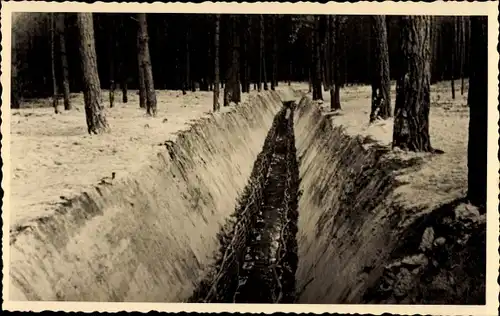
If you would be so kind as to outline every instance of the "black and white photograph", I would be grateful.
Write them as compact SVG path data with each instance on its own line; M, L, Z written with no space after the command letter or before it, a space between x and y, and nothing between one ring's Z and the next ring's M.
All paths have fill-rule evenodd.
M264 311L397 313L455 315L495 315L498 310L498 187L498 8L493 3L441 3L442 10L433 4L373 3L371 11L362 4L292 4L242 4L208 3L196 5L168 4L83 4L67 2L39 4L7 2L2 7L2 47L3 275L4 309L30 311L47 301L52 305L39 310L79 311L78 303L93 303L91 310L101 310L98 304L111 304L120 310L141 310L121 303L154 303L154 309L167 311L173 302L177 311L200 311L217 305L217 311Z

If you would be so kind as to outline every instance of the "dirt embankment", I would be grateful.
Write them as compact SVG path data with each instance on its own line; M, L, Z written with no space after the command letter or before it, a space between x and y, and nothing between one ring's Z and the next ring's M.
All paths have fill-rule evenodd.
M297 265L297 247L296 238L298 171L293 130L293 107L285 107L276 117L267 137L264 146L255 163L251 177L232 220L227 222L226 229L220 233L220 253L211 275L204 281L191 298L192 302L257 303L292 303L295 299L295 273Z
M341 126L335 126L309 98L303 98L298 106L295 117L295 133L300 175L300 189L298 231L298 266L296 276L299 303L361 303L478 304L484 303L485 265L485 231L484 216L471 206L460 200L451 201L443 199L440 208L434 204L413 207L402 202L413 192L397 193L397 189L406 184L404 179L411 179L410 175L432 161L427 161L420 156L395 152L370 138L347 134Z
M177 302L185 300L191 295L198 282L205 277L204 272L211 264L219 245L216 235L226 220L234 211L252 170L252 165L261 149L276 114L282 106L278 92L263 92L232 111L198 121L188 130L180 133L175 142L166 142L163 150L159 149L141 169L129 177L101 184L62 205L46 216L16 226L10 233L10 298L16 300L132 301L149 302Z

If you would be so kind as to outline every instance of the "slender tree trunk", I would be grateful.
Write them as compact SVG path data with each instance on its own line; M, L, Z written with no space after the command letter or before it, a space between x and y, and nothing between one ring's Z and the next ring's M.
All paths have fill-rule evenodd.
M59 43L59 50L61 62L62 74L62 83L64 102L64 106L65 110L71 110L70 95L69 74L69 70L66 51L65 28L65 13L58 13L58 15L56 18L56 27L58 35Z
M147 114L154 116L157 114L157 106L156 95L154 87L154 83L150 56L149 49L149 43L146 13L138 13L137 18L139 22L139 30L138 34L139 50L139 58L142 71L144 76L144 80L146 95L146 106Z
M488 45L487 17L472 16L470 17L471 31L471 40L470 44L471 50L471 55L469 71L469 82L468 101L470 112L468 147L468 198L471 203L478 206L486 206L487 194L487 145L488 107L487 103L488 95L488 73L487 69L488 57L487 49Z
M259 63L258 91L260 92L262 88L262 80L264 68L263 64L264 58L264 19L263 14L259 15L259 60L258 65Z
M249 26L248 24L248 20L246 16L242 16L241 19L242 26L241 31L243 39L242 42L242 73L241 80L242 88L242 92L248 92L247 87L249 86L248 79L248 67L249 61L248 63L249 55L248 43L249 41L248 30Z
M315 16L314 41L314 70L313 93L313 100L323 100L322 95L322 84L321 63L320 53L321 49L320 30L321 16Z
M127 56L129 55L124 52L121 53L119 72L121 83L120 85L122 93L122 103L128 103L127 88L128 64L129 64ZM126 29L125 22L128 17L127 15L123 16L122 14L120 21L122 30L120 38L120 42L124 45L124 50L128 52L129 45L123 43L127 42L128 44L127 37L125 30Z
M266 43L264 35L265 25L265 19L263 16L262 21L261 35L262 51L263 59L262 63L263 71L263 88L266 92L268 89L268 80L267 76L266 53Z
M277 36L276 19L276 15L272 15L271 19L272 27L272 63L271 84L271 90L273 90L274 91L277 84L277 67L278 69L277 60Z
M401 51L402 59L400 73L397 83L396 100L393 140L393 147L397 147L414 151L432 151L429 130L430 88L430 62L431 58L430 31L431 25L429 16L406 16L401 19Z
M113 108L114 104L115 90L114 73L115 69L114 64L115 61L114 56L114 46L116 45L113 32L114 32L114 25L113 16L109 16L110 22L108 33L108 51L109 73L109 98L110 108Z
M335 62L335 19L333 15L329 15L328 17L327 39L328 37L328 52L327 50L328 58L328 66L327 64L329 75L329 79L328 86L329 84L330 102L330 108L332 111L337 110L335 100L335 73L337 70L334 64Z
M456 38L457 40L456 20L457 16L453 17L452 30L452 34L451 55L451 81L452 99L455 99L455 80L454 82L455 77L455 73L456 53Z
M370 117L370 122L372 122L378 118L386 119L391 116L390 80L389 53L387 35L386 18L384 15L380 16L372 16L373 44L372 46L374 54L373 70L372 75L372 105Z
M52 104L54 108L54 110L56 114L60 113L59 106L58 90L56 74L55 63L55 24L54 13L50 13L50 27L51 55L51 65L52 85L53 89Z
M77 13L77 21L80 37L80 43L79 47L83 78L83 88L87 125L89 134L99 134L109 129L108 125L102 104L100 81L98 76L93 23L92 13Z
M232 101L237 104L241 102L240 66L240 34L239 29L238 16L236 15L232 17L232 23L233 33L232 31L233 41L232 57L233 79L232 77L233 86Z
M333 97L331 103L331 110L340 110L341 108L340 96L341 82L341 74L343 69L341 69L341 58L342 48L340 47L341 39L340 40L341 34L340 29L341 25L341 21L339 16L334 16L334 36L333 63L335 70L333 74L334 86L334 92Z
M19 93L21 89L19 87L20 81L17 72L18 64L18 60L17 56L18 52L12 48L11 53L12 64L11 69L11 109L20 109L20 95ZM16 47L16 36L14 32L12 32L11 43L11 47Z
M466 48L465 35L465 21L466 17L461 17L459 18L460 24L460 66L461 88L461 95L464 95L464 75L465 55Z
M228 17L230 26L229 29L229 43L230 51L229 55L230 59L228 60L229 64L227 68L226 75L226 83L224 91L224 106L229 106L230 102L235 102L237 105L241 100L241 96L239 78L239 43L237 23L237 17L232 15Z
M139 94L139 102L140 108L146 108L147 97L146 96L146 87L144 73L144 69L141 61L140 52L140 45L141 47L139 36L137 38L137 47L139 52L138 55L138 74Z
M215 17L215 24L214 41L215 49L214 53L215 57L214 66L214 77L213 102L213 111L220 111L219 94L219 87L220 75L219 62L220 40L220 16L218 13Z

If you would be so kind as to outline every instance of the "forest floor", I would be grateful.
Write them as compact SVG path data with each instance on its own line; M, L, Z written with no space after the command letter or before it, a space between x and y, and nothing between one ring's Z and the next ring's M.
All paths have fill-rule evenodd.
M442 150L445 154L439 155L424 153L403 152L397 149L390 154L399 155L404 159L411 159L417 157L429 162L421 169L401 180L409 185L398 188L405 197L404 204L411 205L432 204L447 199L455 199L464 196L467 188L467 150L469 111L467 103L467 82L462 96L457 83L456 97L452 100L451 87L450 81L444 81L431 86L430 133L431 144L433 148ZM323 102L322 106L326 112L330 114L334 125L340 125L344 127L349 135L358 135L372 139L382 145L390 145L393 137L393 119L381 120L369 125L369 118L371 106L371 86L355 85L341 89L341 100L342 110L330 113L330 96L329 91L323 91ZM395 99L395 82L391 87L391 106L394 111ZM300 86L296 85L295 89L308 90L305 85ZM407 190L413 194L404 194Z
M138 96L135 91L129 91L129 103L121 103L121 94L117 92L115 108L110 109L106 103L107 116L112 133L92 136L87 133L82 94L71 94L74 110L55 115L49 99L39 99L24 103L22 109L11 111L11 160L11 223L42 216L45 208L46 212L63 199L68 198L115 172L117 178L122 177L140 167L157 148L159 143L174 138L177 131L188 128L194 120L210 114L212 107L212 92L188 92L185 96L179 91L168 91L158 90L158 116L153 118L146 116L143 109L138 108ZM456 99L452 101L449 81L431 86L430 134L433 147L444 150L446 154L439 156L424 154L409 154L426 156L433 161L412 176L413 201L406 202L418 204L424 195L428 199L441 199L443 195L459 197L464 194L466 187L466 162L468 111L466 103L467 89L462 97L458 89ZM335 124L342 125L352 134L359 134L372 137L384 143L390 143L392 136L392 119L368 125L370 102L370 86L349 86L341 90L341 100L343 108L340 114L332 117ZM307 90L307 84L293 83L291 87L298 90ZM323 91L325 109L329 107L329 92ZM439 189L429 191L429 184ZM249 94L242 94L243 103ZM232 109L222 107L223 112ZM394 85L392 101L394 107ZM107 91L103 91L106 101Z
M11 137L10 141L11 153L11 224L42 216L59 202L72 197L87 188L98 183L104 177L111 177L114 171L117 179L141 167L154 152L158 151L160 143L174 139L177 131L189 128L190 124L201 117L211 115L213 92L188 92L183 96L181 91L157 91L158 107L158 115L154 117L145 116L145 110L138 107L138 94L133 90L128 93L128 103L121 103L121 93L116 93L114 108L110 109L107 99L107 91L103 91L108 122L112 132L101 135L88 135L82 94L71 94L73 110L56 115L49 99L32 100L23 104L21 109L12 109L11 114ZM230 111L233 107L221 107L221 112ZM242 94L242 103L248 98L248 94Z

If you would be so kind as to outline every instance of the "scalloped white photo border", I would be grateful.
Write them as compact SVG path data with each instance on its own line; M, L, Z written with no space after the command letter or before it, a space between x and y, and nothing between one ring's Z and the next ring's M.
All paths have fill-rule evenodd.
M331 2L324 4L309 2L290 3L270 2L263 3L207 2L197 4L191 3L108 3L98 2L90 4L75 2L61 2L24 1L20 2L2 2L1 14L2 49L1 54L2 113L1 118L3 176L1 185L4 192L2 213L3 227L2 245L3 257L3 298L2 309L12 311L32 311L37 312L46 310L57 311L107 312L130 311L200 312L297 313L355 313L379 315L385 313L408 315L421 314L444 315L498 315L500 288L497 281L500 263L498 250L499 246L499 192L498 127L499 118L498 105L498 77L499 55L497 50L499 30L497 1L483 2L452 2L436 1L431 3L421 2L373 2L341 3ZM453 305L375 305L265 304L226 304L150 303L121 303L14 301L9 300L9 239L10 155L10 92L11 29L11 12L117 12L196 13L329 14L353 14L366 15L373 14L396 15L481 15L488 16L488 116L489 120L488 137L488 175L487 184L488 190L487 213L487 268L486 305L477 306Z

